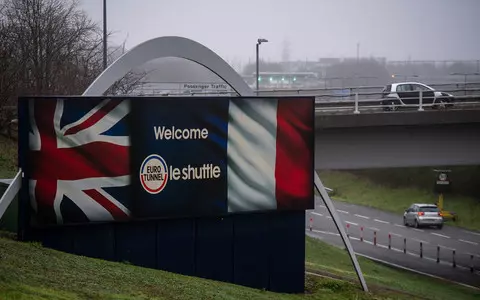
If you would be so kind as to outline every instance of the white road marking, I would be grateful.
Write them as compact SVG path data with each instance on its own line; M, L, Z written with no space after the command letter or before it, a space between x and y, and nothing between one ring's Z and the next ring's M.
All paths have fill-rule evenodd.
M417 273L426 275L432 277L437 278L448 281L479 290L479 288L470 286L445 279L441 277L437 277L437 276L421 272L414 269L411 269L386 261L375 258L358 252L355 252L356 255L362 256L376 261L380 261L384 263ZM440 260L439 264L447 266L453 266L451 261ZM336 233L316 230L312 230L315 232L340 236ZM409 252L411 251L406 251L406 254L412 256L416 257L420 259L419 253ZM436 258L432 258L427 256L422 256L425 260L433 262L436 264ZM468 270L471 268L457 264L456 265L457 269ZM399 249L391 246L391 250L403 253L403 249ZM350 236L349 239L353 240L360 241L360 239L355 237ZM363 242L368 244L373 245L373 242L365 240ZM474 274L476 275L480 275L480 271L475 271ZM382 248L387 247L381 244L376 245ZM453 250L452 248L446 247L439 245L440 247ZM323 239L323 238L319 236L315 236L316 238Z
M415 228L412 228L413 230L421 232L424 232L424 230Z
M402 235L395 233L389 233L394 236L402 237Z
M331 219L333 218L330 216L326 216L326 218Z
M436 233L431 232L433 233L430 234L435 235L441 237L450 239L450 237L448 236Z
M475 235L480 236L480 233L468 231L464 230L463 232Z
M367 228L372 230L375 231L380 231L380 229L373 227L367 227Z
M331 235L340 236L340 234L332 232L317 230L313 229L315 230L312 230L313 232L325 234Z
M386 224L390 224L390 222L385 221L377 219L374 219L374 221Z
M404 228L406 226L398 224L394 224L394 226L400 227Z
M427 276L438 279L457 284L466 287L477 290L480 290L478 287L476 287L465 284L450 280L437 276L427 273L422 272L414 269L409 268L396 264L383 260L378 259L367 255L356 252L357 255L365 257L370 259L376 261L393 266L399 268ZM457 267L463 268L461 267L457 265Z
M427 242L419 239L413 238L412 238L412 240L423 243L424 244L430 244Z
M366 216L355 214L354 216L366 219L370 219L371 218Z
M325 208L327 206L323 205L317 205L320 207Z
M340 210L337 209L338 212L346 214L350 214L349 213L348 211Z
M323 214L318 213L314 212L311 213L315 215L322 216L323 218Z
M470 244L477 246L478 244L478 243L470 241L459 239L460 242L462 242Z
M358 226L358 224L353 222L345 221L345 223L347 223L351 225Z
M442 248L449 250L453 250L452 251L457 249L451 248L446 246L438 245L441 249Z

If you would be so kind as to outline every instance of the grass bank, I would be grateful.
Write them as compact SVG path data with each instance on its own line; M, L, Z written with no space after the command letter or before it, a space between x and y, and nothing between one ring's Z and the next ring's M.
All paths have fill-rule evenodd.
M138 267L121 263L110 262L68 254L45 248L33 243L21 243L8 238L0 238L0 299L335 299L406 299L403 295L391 292L378 292L370 294L363 293L356 285L331 279L327 279L315 276L307 276L306 283L307 293L303 295L280 294L238 286L231 284ZM308 244L322 248L320 242L312 241ZM315 256L313 260L322 259L326 258Z
M365 277L367 284L373 288L380 287L387 287L403 291L407 294L401 295L407 299L417 299L415 298L444 300L455 299L480 299L480 292L454 284L417 274L393 268L383 265L362 257L358 257L359 262ZM306 244L306 265L307 269L324 271L355 280L357 280L351 261L345 250L318 241L307 237Z
M401 214L413 203L434 203L438 200L431 189L423 189L416 187L393 187L380 184L364 177L347 172L335 171L322 171L320 175L325 185L335 190L332 198L343 201L377 208L395 213ZM444 208L458 213L459 220L455 222L449 222L450 225L458 226L476 230L480 230L480 201L472 197L453 194L447 194L444 199Z
M391 299L476 299L474 291L461 287L436 280L389 268L366 259L359 258L369 284L375 284L402 289L410 294L394 292L372 286L371 293L363 293L357 284L307 275L306 280L307 293L300 295L278 294L215 281L181 275L119 263L112 262L72 255L42 247L35 243L21 243L0 235L0 299L334 299L382 300ZM351 264L345 251L311 238L306 237L306 267L312 270L324 271L355 279Z

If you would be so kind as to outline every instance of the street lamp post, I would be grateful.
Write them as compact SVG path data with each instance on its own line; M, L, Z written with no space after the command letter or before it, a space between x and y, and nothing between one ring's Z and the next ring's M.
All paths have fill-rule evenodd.
M259 46L261 43L265 43L269 41L260 37L257 41L256 48L256 91L258 96L259 86Z
M106 4L106 0L103 0L103 69L105 70L107 67L107 32L106 34L107 28L107 15Z

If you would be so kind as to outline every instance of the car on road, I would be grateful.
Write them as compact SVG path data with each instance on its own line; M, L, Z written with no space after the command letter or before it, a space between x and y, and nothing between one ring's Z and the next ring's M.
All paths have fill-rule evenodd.
M431 87L422 83L414 82L403 82L386 85L382 91L382 97L381 104L384 108L385 111L397 110L398 108L405 107L410 107L414 108L418 107L420 100L420 91L422 91L422 103L435 109L440 107L442 108L454 106L452 105L455 100L455 96L451 94L439 91L437 91Z
M413 203L404 213L403 218L403 222L405 226L413 226L416 228L424 226L435 226L440 229L443 227L444 220L441 212L437 205L433 204L429 204Z

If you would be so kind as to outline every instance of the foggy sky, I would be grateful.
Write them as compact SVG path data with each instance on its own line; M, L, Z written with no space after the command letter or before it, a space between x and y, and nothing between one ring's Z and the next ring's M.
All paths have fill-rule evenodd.
M175 35L190 38L205 45L230 62L234 60L246 63L255 59L255 44L258 37L267 38L269 43L261 45L261 58L269 60L280 60L285 40L289 43L291 60L316 60L321 57L356 57L358 41L361 57L374 56L386 57L390 60L417 60L480 59L480 0L201 0L107 0L108 18L108 29L115 32L112 42L119 44L127 38L126 47L130 48L153 37ZM101 24L102 18L102 0L80 0L79 4L93 19Z

